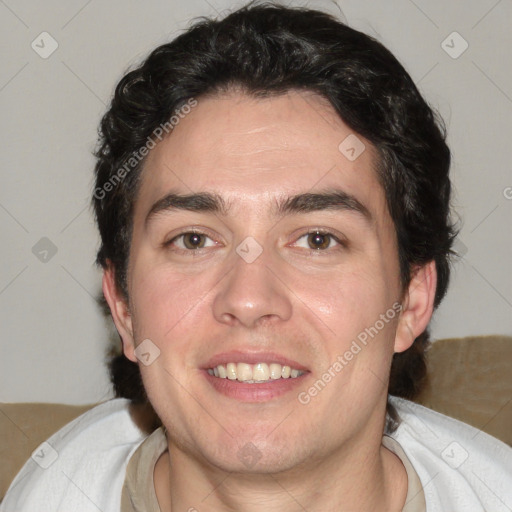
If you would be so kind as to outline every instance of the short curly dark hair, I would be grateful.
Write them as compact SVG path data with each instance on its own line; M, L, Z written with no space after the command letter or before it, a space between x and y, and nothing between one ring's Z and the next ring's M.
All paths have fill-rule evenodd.
M347 125L374 145L379 155L378 175L397 234L401 280L405 291L415 268L434 260L438 275L434 306L438 306L446 292L449 279L451 247L457 231L450 220L450 151L446 144L443 123L424 100L405 69L384 46L372 38L347 26L326 13L302 8L288 8L269 3L252 3L219 20L203 18L174 40L155 49L140 66L126 74L118 84L110 108L101 123L93 204L101 237L97 263L106 268L109 263L114 265L117 289L127 298L127 267L130 249L134 205L144 158L119 178L119 171L148 140L156 128L166 123L174 113L190 99L222 92L234 87L256 97L279 95L291 90L311 91L326 98ZM420 389L426 373L424 354L428 341L428 331L424 331L407 351L394 355L388 393L412 399ZM146 400L137 365L120 356L111 361L111 371L117 395L140 401Z

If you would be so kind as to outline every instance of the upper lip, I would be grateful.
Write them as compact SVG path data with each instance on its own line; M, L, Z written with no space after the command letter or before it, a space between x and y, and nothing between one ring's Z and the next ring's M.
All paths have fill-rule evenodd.
M238 363L238 362L250 364L265 363L277 363L286 366L290 366L291 368L304 371L308 371L308 368L296 361L274 352L261 352L237 350L231 350L233 351L219 353L210 358L203 368L208 369L214 368L219 365L225 365L228 363Z

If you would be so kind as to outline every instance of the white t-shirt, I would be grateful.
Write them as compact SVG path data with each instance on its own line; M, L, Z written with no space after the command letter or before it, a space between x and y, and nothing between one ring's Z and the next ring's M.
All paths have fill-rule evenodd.
M129 400L114 399L92 409L67 425L39 447L17 475L0 507L1 512L119 512L127 464L134 452L147 436L135 425L129 414ZM475 428L408 401L391 397L401 419L401 424L391 437L399 443L420 479L424 492L427 512L512 512L512 448Z

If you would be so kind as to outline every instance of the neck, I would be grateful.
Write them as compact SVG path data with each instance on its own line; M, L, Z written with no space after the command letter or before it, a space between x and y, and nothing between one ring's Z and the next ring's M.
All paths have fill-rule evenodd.
M402 510L407 492L407 474L399 458L380 444L353 446L351 450L341 449L316 463L308 462L307 466L297 467L284 472L263 474L226 472L200 462L169 442L169 450L159 460L155 469L155 489L162 512L178 511L203 512L260 512L263 508L269 512L280 511L284 509L311 512L331 510L360 512L380 510L397 512Z

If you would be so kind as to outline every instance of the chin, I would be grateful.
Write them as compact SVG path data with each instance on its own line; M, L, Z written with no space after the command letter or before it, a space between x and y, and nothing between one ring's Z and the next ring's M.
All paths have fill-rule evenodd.
M199 455L214 467L226 472L244 474L273 474L290 470L302 464L307 457L305 445L288 437L287 441L280 440L271 442L262 435L258 440L247 435L242 437L225 439L215 444L210 443L202 448L199 443L195 445L196 453L198 447L203 450ZM301 446L300 451L297 446Z

